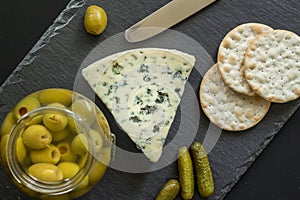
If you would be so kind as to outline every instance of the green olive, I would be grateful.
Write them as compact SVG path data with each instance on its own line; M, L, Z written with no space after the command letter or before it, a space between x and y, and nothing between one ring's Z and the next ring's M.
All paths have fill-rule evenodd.
M29 96L27 97L26 97L17 103L17 104L14 109L14 113L16 118L18 119L22 117L22 116L30 111L31 111L41 106L39 100L36 98Z
M64 162L75 162L77 160L78 156L73 152L69 143L67 142L62 142L56 145L61 155L61 160L59 161Z
M29 126L37 124L41 124L42 123L43 115L39 115L34 117L27 123L27 126Z
M20 137L17 139L16 146L16 152L17 158L20 163L24 161L27 155L27 151L25 145L24 145L22 137Z
M52 107L65 108L66 108L63 104L59 103L51 103L46 106Z
M90 171L89 177L89 181L92 185L97 183L103 176L106 171L108 165L110 161L110 155L111 149L109 148L103 148L101 152L101 157L100 157L97 159L95 161Z
M0 135L1 135L4 136L2 135L10 134L10 132L15 124L16 123L16 119L14 114L13 112L9 112L6 116L1 126L1 130Z
M71 148L73 152L79 155L83 155L87 153L88 140L87 139L85 135L83 134L79 134L75 136L71 143Z
M72 102L72 91L64 89L56 88L52 88L41 91L39 98L39 99L42 105L47 105L53 103L59 103L64 105L68 107Z
M75 113L82 117L86 122L88 125L92 125L96 118L96 114L95 105L93 105L89 102L83 99L79 99L75 101L74 101L72 105L71 106L71 110Z
M1 137L0 150L0 156L2 164L6 167L8 167L6 156L7 152L6 154L6 148L9 135L5 135Z
M107 169L107 166L104 164L96 160L93 165L90 171L89 175L90 179L89 177L89 182L91 185L95 184L102 178L105 173Z
M69 130L74 134L76 134L80 132L79 127L76 123L76 122L72 117L68 116L67 115L68 122L67 129Z
M43 122L44 124L49 130L54 131L60 131L66 128L68 121L67 117L61 114L54 113L52 114L45 114L43 118Z
M80 169L78 165L76 163L70 162L61 162L57 165L58 167L63 173L64 179L68 179L73 177L78 173Z
M89 153L87 153L79 157L78 161L77 162L80 168L83 168L85 166Z
M33 149L42 149L46 147L51 143L52 139L51 133L47 130L47 128L41 125L32 125L25 129L23 133L23 141L26 146Z
M93 140L95 144L95 149L97 154L101 149L103 145L103 141L102 137L99 132L95 131L96 130L91 130L91 134L93 135Z
M49 147L39 150L34 150L30 151L30 158L33 163L43 163L56 164L59 162L61 155L59 150L56 146L52 145L47 146Z
M66 128L62 129L64 130L56 131L52 131L51 133L53 142L58 142L63 140L67 137L72 134L70 130Z
M38 163L31 165L28 169L28 173L34 177L42 181L53 182L57 182L63 180L63 172L55 165L47 163Z
M98 35L102 33L105 29L107 25L107 17L106 13L103 8L100 7L95 5L91 5L93 6L89 6L86 11L84 21L84 25L87 32L94 35Z
M83 189L88 186L89 182L89 176L88 175L84 177L84 178L81 182L77 187L75 190L79 190Z
M109 125L104 115L102 114L104 113L98 112L97 114L96 123L94 123L94 126L96 126L98 130L99 124L101 128L106 137L110 137L110 130Z

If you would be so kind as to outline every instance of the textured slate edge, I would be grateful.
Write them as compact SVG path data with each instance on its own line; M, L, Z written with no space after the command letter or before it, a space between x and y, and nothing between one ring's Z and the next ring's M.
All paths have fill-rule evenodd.
M58 16L54 21L52 25L50 26L49 27L41 37L24 58L3 84L0 88L0 93L2 93L4 89L4 87L10 84L13 84L20 81L12 74L14 74L20 70L27 65L31 64L35 59L40 49L41 49L50 42L52 38L56 36L58 31L63 28L75 17L76 13L76 11L82 7L83 7L86 2L86 0L71 0L66 7ZM1 104L0 107L2 106Z
M265 140L261 142L259 150L252 153L248 158L241 166L236 169L236 174L235 179L232 180L227 184L223 187L219 193L219 195L217 191L214 195L216 200L221 200L225 198L226 196L239 181L240 179L247 171L259 156L278 133L281 130L288 119L296 112L300 105L300 103L299 99L296 101L291 103L295 104L294 108L286 115L285 114L286 120L286 121L282 121L282 120L276 123L275 124L271 134Z
M59 16L49 28L41 38L24 59L13 73L13 75L17 71L28 65L33 62L40 49L42 49L46 44L50 42L51 38L57 34L56 31L62 28L68 24L72 19L75 15L77 10L83 6L86 1L77 1L75 0L70 2L66 8ZM223 199L225 196L238 181L241 176L245 173L252 163L268 144L272 140L275 135L281 128L286 121L282 122L276 124L274 130L273 128L272 133L266 140L262 142L261 149L255 152L245 161L243 165L236 169L236 175L234 180L229 183L221 190L220 195L216 195L216 199ZM18 80L17 77L10 77L0 89L0 92L2 92L5 85L11 84ZM288 119L294 112L290 112L287 118ZM294 111L297 109L296 107Z

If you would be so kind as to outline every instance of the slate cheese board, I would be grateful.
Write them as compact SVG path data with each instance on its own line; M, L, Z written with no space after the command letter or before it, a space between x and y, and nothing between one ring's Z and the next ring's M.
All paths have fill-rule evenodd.
M165 47L180 47L182 43L175 44L163 35L144 43L132 45L122 41L121 33L133 24L167 3L167 0L158 1L140 1L136 0L124 1L114 1L72 0L58 17L15 70L0 89L1 122L6 114L21 98L34 91L50 87L62 87L70 89L75 89L94 99L99 106L106 114L111 126L112 131L117 135L117 143L120 147L133 152L137 151L135 146L116 124L110 114L84 81L79 71L93 61L115 51L135 47L155 45ZM216 56L219 43L228 31L240 24L248 22L257 22L264 23L276 29L288 29L300 35L300 29L298 21L300 15L297 9L300 5L300 2L295 0L284 3L280 1L266 1L262 2L250 1L220 0L177 25L171 29L190 37L204 48L199 49L193 46L188 48L190 52L195 53L200 60L197 64L203 72L192 74L189 80L193 90L197 92L204 71L208 69L216 60ZM235 133L222 131L219 139L209 154L215 182L215 194L208 199L223 199L268 144L297 109L299 107L300 101L298 100L285 104L272 104L271 108L265 119L260 124L249 130ZM163 168L143 173L132 173L115 169L113 164L120 160L117 152L115 160L99 184L91 192L78 199L153 199L163 184L170 178L178 178L176 161ZM109 23L105 32L99 37L88 35L83 28L83 18L86 7L92 4L101 5L108 13ZM195 140L202 141L210 129L210 123L200 109L200 121L197 127ZM7 190L5 199L31 199L17 190ZM0 173L2 193L7 188L15 188L4 173ZM176 128L181 117L189 117L179 112L170 133L169 143L177 135ZM110 49L109 44L117 34L118 43ZM90 59L86 59L92 51L100 54ZM96 51L99 44L109 49ZM196 191L194 199L201 199ZM204 55L198 52L204 50Z

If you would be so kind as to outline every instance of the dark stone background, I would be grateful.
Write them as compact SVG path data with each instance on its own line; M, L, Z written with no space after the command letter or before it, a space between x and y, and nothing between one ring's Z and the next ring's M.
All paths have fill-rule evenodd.
M0 90L0 120L1 122L10 108L25 95L39 89L50 87L63 87L72 89L76 74L86 54L102 41L124 30L168 2L167 0L156 1L142 0L105 0L101 1L89 0L74 0L65 8L69 2L65 0L40 1L35 0L15 1L1 2L0 15L2 21L0 25L0 52L1 80L2 86ZM298 142L300 138L299 127L300 112L297 108L299 104L298 100L284 105L273 105L265 120L260 124L252 129L239 134L224 132L219 142L210 155L211 162L215 177L216 189L214 196L209 199L297 199L300 195L300 183L299 164L300 152ZM216 57L218 45L228 31L239 24L247 22L259 22L267 24L276 29L288 29L300 35L300 2L296 0L285 1L279 0L268 0L262 1L248 0L219 0L219 1L172 28L191 37L202 45L212 57ZM176 162L167 167L151 173L131 174L109 169L101 182L89 193L79 199L152 199L166 180L177 177ZM102 6L108 13L109 24L105 32L99 37L90 36L84 31L82 21L86 5L97 4ZM0 199L31 199L19 192L8 179L2 168L0 168ZM208 121L204 118L199 129L205 131ZM118 128L111 121L114 132L119 132ZM190 83L196 86L200 80L194 80ZM200 198L196 191L195 200ZM134 145L128 140L128 147ZM267 144L269 146L261 153Z

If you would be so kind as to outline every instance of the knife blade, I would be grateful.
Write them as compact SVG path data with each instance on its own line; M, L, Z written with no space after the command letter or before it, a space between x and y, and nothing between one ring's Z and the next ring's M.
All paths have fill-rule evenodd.
M162 32L183 20L194 14L217 0L173 0L167 4L145 18L129 28L125 32L125 39L129 42L139 42L154 36Z

